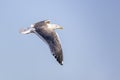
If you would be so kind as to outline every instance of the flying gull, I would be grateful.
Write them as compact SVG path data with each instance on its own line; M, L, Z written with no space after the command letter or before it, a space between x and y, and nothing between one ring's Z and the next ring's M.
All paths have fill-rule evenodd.
M45 21L41 21L34 24L32 24L30 28L20 30L20 33L25 34L34 33L39 37L45 42L47 43L52 53L52 54L56 59L59 63L59 64L63 65L63 53L60 40L58 34L54 31L57 29L62 29L64 28L59 25L55 24L51 24L50 21L51 20L43 20Z

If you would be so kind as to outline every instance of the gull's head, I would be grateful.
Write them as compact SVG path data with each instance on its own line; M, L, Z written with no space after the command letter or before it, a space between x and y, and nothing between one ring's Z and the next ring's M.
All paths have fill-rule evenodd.
M63 29L63 27L59 25L55 24L47 24L48 28L54 30L59 29Z
M61 29L62 31L63 27L59 25L58 25L56 25L56 29Z

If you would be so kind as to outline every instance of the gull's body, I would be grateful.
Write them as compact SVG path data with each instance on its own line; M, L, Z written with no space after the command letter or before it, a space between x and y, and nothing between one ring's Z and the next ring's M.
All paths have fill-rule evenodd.
M24 34L34 33L44 41L47 43L50 48L51 51L53 55L60 64L63 65L63 53L60 41L58 34L55 32L55 29L62 29L64 28L56 24L51 24L49 20L45 20L45 21L38 22L32 25L31 26L30 28L21 30L21 33Z

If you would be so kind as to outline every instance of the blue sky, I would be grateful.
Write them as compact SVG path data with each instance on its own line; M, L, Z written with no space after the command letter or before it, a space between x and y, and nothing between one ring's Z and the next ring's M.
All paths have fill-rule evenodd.
M0 37L1 35L0 42L0 80L120 80L120 0L58 0L30 0L1 0L0 3ZM48 46L34 34L22 35L19 33L19 29L29 27L33 23L46 19L50 19L52 23L56 23L62 25L64 28L64 30L56 30L59 34L61 39L64 55L64 65L62 66L59 65L51 54Z

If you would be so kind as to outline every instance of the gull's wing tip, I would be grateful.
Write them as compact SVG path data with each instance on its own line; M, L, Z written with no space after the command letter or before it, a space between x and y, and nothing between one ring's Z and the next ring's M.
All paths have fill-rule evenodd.
M62 65L63 65L63 61L59 64Z

